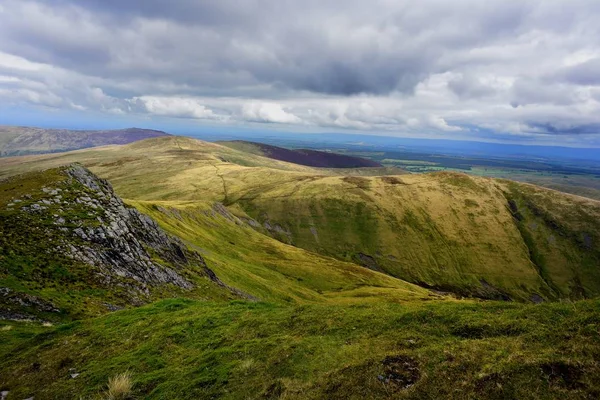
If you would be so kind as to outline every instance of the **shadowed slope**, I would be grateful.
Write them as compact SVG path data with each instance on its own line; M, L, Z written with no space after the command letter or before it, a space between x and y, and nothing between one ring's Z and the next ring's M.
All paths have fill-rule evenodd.
M294 149L292 150L267 144L237 140L235 141L228 141L216 142L222 145L253 154L259 155L287 162L303 165L322 168L352 168L375 167L383 167L380 163L363 158L321 151L306 149Z

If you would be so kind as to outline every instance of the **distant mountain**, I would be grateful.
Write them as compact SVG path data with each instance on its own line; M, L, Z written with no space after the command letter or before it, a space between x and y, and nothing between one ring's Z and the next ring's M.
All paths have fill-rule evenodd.
M280 147L254 142L237 140L233 141L222 141L216 143L238 150L287 162L314 167L325 168L352 168L375 167L382 167L381 164L375 161L353 156L343 155L329 152L306 149L296 149L292 150Z
M0 126L0 157L35 154L60 152L85 148L115 144L127 144L139 140L169 135L163 131L135 128L131 128L116 130L81 130L49 129L30 127Z

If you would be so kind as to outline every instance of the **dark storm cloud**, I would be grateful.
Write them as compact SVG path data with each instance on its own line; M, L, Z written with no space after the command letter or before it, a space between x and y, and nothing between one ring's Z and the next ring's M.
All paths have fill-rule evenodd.
M593 124L579 125L571 125L559 124L557 125L549 123L529 122L527 124L533 132L539 132L554 135L579 135L600 134L600 123Z
M387 93L397 90L410 94L418 82L428 75L447 68L437 62L445 52L459 51L483 45L519 31L529 7L515 3L496 9L481 6L476 2L452 5L440 1L430 8L411 7L409 3L396 6L383 2L379 5L353 1L322 2L226 1L63 1L45 1L42 9L28 2L19 15L2 29L4 48L36 61L45 62L95 75L128 78L134 76L168 80L199 87L224 87L254 84L274 84L289 88L327 94ZM473 16L469 24L460 24L460 18L468 19Z

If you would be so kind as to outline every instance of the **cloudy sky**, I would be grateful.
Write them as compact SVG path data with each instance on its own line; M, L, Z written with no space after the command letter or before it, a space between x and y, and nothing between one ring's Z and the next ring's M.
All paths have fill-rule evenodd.
M279 131L368 133L377 135L461 139L600 147L600 1L594 0L485 0L410 0L304 0L300 1L268 0L0 0L0 114L0 120L30 125L62 115L87 125L112 119L146 127L185 124L201 128L264 129Z

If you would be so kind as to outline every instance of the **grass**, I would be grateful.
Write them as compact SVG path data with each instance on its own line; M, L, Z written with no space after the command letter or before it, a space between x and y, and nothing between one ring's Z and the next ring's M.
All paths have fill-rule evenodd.
M421 298L431 298L429 292L419 287L351 263L320 255L282 243L253 229L233 214L222 215L209 204L194 202L129 202L137 208L157 221L163 229L184 239L190 248L199 251L216 274L228 284L243 290L265 301L273 301L281 303L350 302L380 301L384 298L393 301L403 301Z
M73 324L54 328L23 341L9 352L0 367L1 386L17 398L25 398L34 394L36 399L90 397L102 391L114 370L130 370L135 377L134 396L138 398L284 398L295 399L328 398L455 398L515 398L524 399L557 398L571 399L592 398L600 393L598 359L600 352L599 301L534 305L463 301L360 304L352 305L304 305L288 306L269 303L216 303L174 299ZM417 375L413 386L405 388L398 376ZM82 374L76 379L69 379L67 372L72 367ZM12 333L0 331L2 338Z
M108 386L106 400L125 400L131 397L133 386L132 378L132 374L128 371L126 371L109 378L107 386Z

